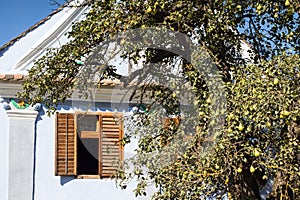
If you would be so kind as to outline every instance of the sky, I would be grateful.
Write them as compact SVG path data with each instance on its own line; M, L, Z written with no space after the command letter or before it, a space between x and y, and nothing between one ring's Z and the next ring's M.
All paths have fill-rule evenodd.
M0 5L0 47L26 30L30 27L44 18L55 10L57 6L51 4L51 0L1 0ZM62 0L58 2L63 2Z

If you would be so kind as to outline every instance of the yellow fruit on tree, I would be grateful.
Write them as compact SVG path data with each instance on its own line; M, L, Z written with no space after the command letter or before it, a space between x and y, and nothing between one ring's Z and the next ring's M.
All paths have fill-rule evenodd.
M226 176L225 184L228 184L229 182L229 178L227 177Z
M136 170L134 171L135 175L139 175L140 173L140 171L138 170Z
M276 85L279 83L279 79L277 78L275 78L273 82L275 86Z
M252 165L250 168L250 172L253 173L255 172L255 169Z
M230 192L228 192L227 195L228 195L228 199L232 200L230 199L232 199L232 196Z
M228 116L229 119L232 119L234 116L233 112L232 114L231 112Z
M290 6L290 4L289 0L286 0L285 2L285 6Z
M201 113L200 111L198 115L200 116L204 116L205 114L205 113L201 111Z
M148 7L146 11L147 13L151 13L152 12L152 8L150 7Z
M242 168L239 167L237 170L238 173L241 173L242 172Z
M255 157L256 157L260 156L260 151L258 149L254 149L254 152L253 153Z
M244 130L244 126L241 124L239 124L238 129L239 131L243 131Z
M257 9L258 11L262 9L262 5L260 3L257 7Z
M263 180L267 180L268 178L269 177L265 175L261 178L263 178Z
M288 111L283 111L282 115L283 114L285 116L289 116L291 113Z
M120 42L121 45L124 45L125 44L125 40L123 38Z
M284 116L281 112L280 117L281 120L282 118L283 120Z
M228 133L232 133L234 131L230 128L228 128L227 131Z

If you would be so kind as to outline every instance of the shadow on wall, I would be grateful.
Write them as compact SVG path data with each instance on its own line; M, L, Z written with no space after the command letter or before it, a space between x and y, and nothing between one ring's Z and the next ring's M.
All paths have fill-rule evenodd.
M62 186L69 182L73 180L75 178L72 176L61 176L60 178L60 182L61 186Z
M43 106L41 106L41 109L40 107L39 112L36 119L36 124L37 122L42 120L42 116L46 115L45 114L45 111Z

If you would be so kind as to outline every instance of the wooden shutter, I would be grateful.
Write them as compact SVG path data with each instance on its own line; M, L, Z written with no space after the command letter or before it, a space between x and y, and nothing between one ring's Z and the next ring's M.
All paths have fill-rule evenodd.
M76 165L76 152L77 138L75 120L75 115L70 113L57 113L56 116L56 128L55 163L55 175L60 176L72 176L76 175L77 168Z
M115 173L116 169L117 163L119 160L123 160L123 146L122 146L120 141L123 137L123 123L121 119L122 118L122 114L118 113L101 113L100 118L100 133L101 131L100 142L101 146L100 151L100 176L103 177L109 177Z
M166 130L170 129L171 123L173 126L173 128L175 128L179 126L180 124L181 119L178 117L171 117L173 118L168 117L167 118L163 118L162 120L163 124L163 128Z

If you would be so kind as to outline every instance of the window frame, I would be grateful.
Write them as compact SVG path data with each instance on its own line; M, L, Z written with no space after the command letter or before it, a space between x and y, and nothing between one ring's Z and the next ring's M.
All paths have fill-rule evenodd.
M106 156L106 162L108 158L112 160L118 160L122 161L124 158L124 147L121 143L121 140L124 136L124 124L123 120L124 114L120 112L85 112L77 111L72 113L68 112L57 112L55 122L55 176L73 176L78 179L103 179L111 177L115 170L110 170L113 169L113 161L105 166L103 166L104 157ZM58 154L59 148L58 139L58 132L59 115L73 116L74 130L74 164L74 168L73 175L71 172L69 175L68 160L68 141L65 146L66 152L65 165L67 165L66 174L59 172L58 158L59 160L60 158ZM82 138L97 138L98 138L99 142L98 147L98 175L84 174L78 174L77 167L78 169L78 140ZM79 121L78 116L81 115L94 115L98 116L97 125L96 131L86 131L82 130L79 134L78 125ZM115 143L116 147L112 145L112 150L118 149L118 155L109 155L109 152L104 154L103 148L108 147L110 140L115 141L118 137L118 142ZM109 136L109 134L105 134L105 132L110 133L114 133L113 136L107 137L106 143L105 145L104 140L105 136ZM115 127L108 131L104 131L105 126L111 126ZM112 119L119 122L115 124L111 123ZM90 137L87 135L93 136L93 132L95 135L100 134L96 137ZM102 123L106 118L106 125ZM66 123L66 127L68 127L68 120ZM67 129L66 138L68 134L68 128L65 129ZM87 134L82 137L82 133ZM110 156L115 157L112 159L110 157ZM115 120L115 118L119 119L121 120ZM103 168L108 167L105 169Z

